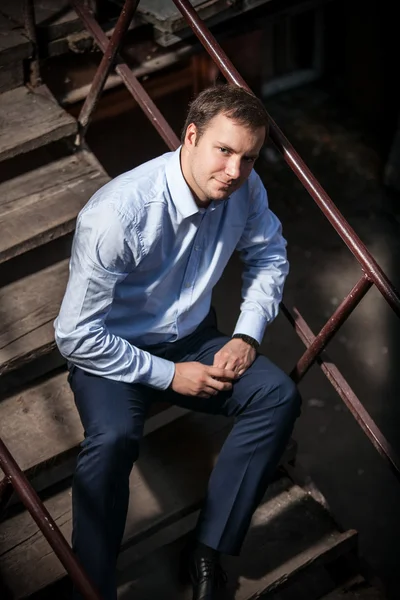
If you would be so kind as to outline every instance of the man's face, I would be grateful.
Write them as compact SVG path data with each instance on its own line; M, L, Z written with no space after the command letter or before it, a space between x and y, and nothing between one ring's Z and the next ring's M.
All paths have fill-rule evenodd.
M200 138L198 138L197 127L192 123L187 128L181 160L183 174L199 205L206 205L213 200L217 201L224 200L240 187L249 176L263 144L265 136L265 128L250 129L249 127L239 124L223 114L219 114L211 120Z

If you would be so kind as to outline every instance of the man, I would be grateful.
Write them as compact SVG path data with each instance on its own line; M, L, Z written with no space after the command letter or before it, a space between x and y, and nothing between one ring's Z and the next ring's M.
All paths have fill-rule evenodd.
M221 85L204 90L191 105L183 131L181 147L115 178L96 193L79 214L74 239L67 290L55 325L57 345L69 363L69 379L85 432L73 484L73 549L105 600L116 599L115 565L125 525L129 491L128 478L138 452L145 416L151 402L159 399L195 410L235 417L235 422L215 466L190 550L181 565L183 573L193 581L193 600L212 600L223 575L219 562L219 553L238 554L254 511L262 497L289 438L300 407L300 397L291 379L257 351L267 325L276 317L288 266L280 222L268 207L266 192L253 167L266 137L267 116L261 101L237 86ZM241 311L232 339L217 331L214 313L210 306L212 291L235 248L240 251L244 267Z

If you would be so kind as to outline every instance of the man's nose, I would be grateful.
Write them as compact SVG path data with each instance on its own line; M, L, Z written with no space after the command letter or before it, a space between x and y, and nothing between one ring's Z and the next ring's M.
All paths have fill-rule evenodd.
M228 176L232 179L238 179L240 176L240 158L237 158L233 156L232 155L226 164L225 171Z

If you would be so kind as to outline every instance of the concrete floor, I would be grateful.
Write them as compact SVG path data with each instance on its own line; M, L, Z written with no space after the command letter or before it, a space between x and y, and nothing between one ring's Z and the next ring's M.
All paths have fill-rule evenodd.
M360 536L360 553L385 584L389 598L398 599L400 557L397 546L400 535L400 483L374 448L319 368L314 366L300 385L303 398L303 412L297 423L294 436L299 445L298 460L325 496L340 527L358 529ZM330 95L315 84L268 99L267 109L397 288L400 289L400 199L383 188L381 181L381 160L366 132L357 121L356 117L338 105ZM285 289L284 302L289 309L296 307L316 333L362 274L358 263L272 145L267 145L256 166L267 187L271 207L281 219L287 240L291 269ZM400 376L397 368L400 351L400 321L373 287L330 345L328 352L395 450L400 454L400 439L397 433L400 420ZM94 123L89 131L89 144L111 175L116 175L168 149L137 111L133 112ZM290 371L305 348L281 313L267 331L262 350L286 371ZM220 328L230 334L237 317L240 298L240 265L234 256L215 291L214 299L220 318ZM190 97L189 90L169 97L159 104L163 113L178 133L183 121L186 103Z

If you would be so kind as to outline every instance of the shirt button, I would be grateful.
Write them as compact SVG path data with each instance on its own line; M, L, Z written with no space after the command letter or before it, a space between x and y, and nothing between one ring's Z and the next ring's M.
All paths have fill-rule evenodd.
M199 246L195 246L195 250L198 251L200 251L201 247Z
M186 285L185 283L185 288L189 288L192 286L190 285L192 284L188 283Z

